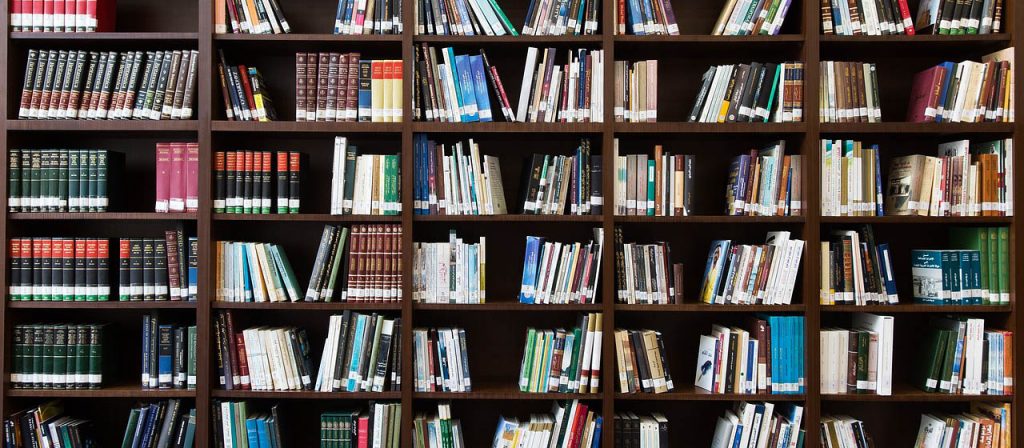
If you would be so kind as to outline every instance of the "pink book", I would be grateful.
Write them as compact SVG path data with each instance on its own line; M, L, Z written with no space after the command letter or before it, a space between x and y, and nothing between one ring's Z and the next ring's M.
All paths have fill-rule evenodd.
M357 448L368 448L370 440L371 435L369 434L370 430L369 425L369 416L360 416L358 419L358 424L357 428L358 432L358 441Z
M64 23L65 5L64 0L53 0L52 12L53 14L53 28L55 32L60 32L65 31L64 27Z
M155 211L162 213L168 212L170 193L170 179L169 179L171 167L171 144L167 143L157 143L156 154L156 194Z
M54 11L54 0L44 0L43 7L43 11L44 29L48 31L53 31Z
M76 0L76 31L85 31L87 24L88 20L87 11L87 0Z
M22 0L13 0L11 3L10 16L10 20L13 26L12 31L22 31L23 22L22 15Z
M198 211L198 191L199 151L198 142L187 143L186 150L186 186L185 207L186 211L191 212Z
M185 163L185 143L170 143L171 152L170 161L170 177L169 181L170 187L170 191L168 205L168 212L184 212L185 208L185 196L186 192L185 185L186 178Z
M65 32L75 32L77 25L77 15L76 0L64 0L64 28Z
M908 102L907 121L917 123L934 121L936 112L932 99L937 96L937 90L942 87L940 85L943 70L941 66L935 66L914 75L910 99Z

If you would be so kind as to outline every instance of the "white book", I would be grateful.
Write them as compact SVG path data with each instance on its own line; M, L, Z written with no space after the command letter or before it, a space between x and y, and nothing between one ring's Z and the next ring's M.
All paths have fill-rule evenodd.
M876 370L877 374L876 392L880 395L892 395L893 340L894 336L893 330L894 320L893 316L883 316L865 313L856 313L853 318L854 327L866 329L878 333L878 357Z

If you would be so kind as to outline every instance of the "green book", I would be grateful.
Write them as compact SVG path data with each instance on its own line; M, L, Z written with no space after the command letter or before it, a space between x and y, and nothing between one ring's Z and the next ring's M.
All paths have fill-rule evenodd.
M507 29L512 36L517 36L519 35L517 31L502 9L495 0L488 0L491 7L494 11L502 23Z
M80 188L80 160L82 151L78 150L68 150L68 212L80 212L80 198L79 194Z
M30 199L30 212L36 212L42 211L41 204L41 195L43 179L42 164L42 151L31 151L30 178L30 187L28 195Z
M54 325L53 356L52 371L51 373L55 389L61 389L66 388L68 383L66 374L68 353L67 352L67 334L69 327L65 325Z
M89 153L87 167L87 197L88 205L87 212L98 212L98 194L99 160L99 151L90 151Z
M8 197L9 199L8 204L9 212L19 212L21 205L21 150L15 149L11 149L9 152Z
M96 211L101 212L106 212L108 203L108 174L109 156L107 150L97 150L96 165Z
M329 302L332 301L334 295L334 291L337 281L338 272L342 263L346 243L348 238L349 228L345 227L341 229L341 233L337 245L334 258L332 261L327 287L326 297L325 301Z
M29 377L31 380L31 387L36 388L41 388L43 384L43 380L42 375L44 371L43 368L44 337L45 329L43 325L31 325L28 332L31 336L31 345L29 349L29 362L27 366L29 367Z
M998 227L997 230L999 236L998 249L999 279L1000 304L1009 305L1010 278L1009 267L1010 267L1009 256L1009 229L1006 227Z
M102 383L102 326L93 324L87 326L88 335L87 350L88 359L87 382L88 388L93 389L98 389Z
M69 151L66 149L60 149L57 155L57 187L56 191L57 203L57 211L64 212L68 211L69 185Z
M186 381L187 389L194 390L197 386L197 360L196 356L197 352L197 326L192 325L187 328L187 345L188 355L186 371L187 373Z
M980 282L981 296L983 303L987 305L993 303L989 295L989 276L987 228L979 227L954 227L950 229L950 243L953 248L978 251L980 254ZM998 299L994 302L999 303Z
M20 150L20 181L21 185L20 190L20 206L19 210L23 212L27 212L31 211L32 201L32 178L33 174L32 165L32 159L35 151L31 150Z
M24 326L16 325L12 333L13 339L12 345L13 349L11 373L12 388L21 388L24 380L24 353L25 349Z
M527 334L526 343L525 341L523 360L519 380L519 389L524 392L529 390L530 374L533 361L533 348L536 338L536 329L532 328L529 328Z
M42 211L56 211L56 202L54 199L57 186L57 182L55 168L56 163L55 158L56 151L52 150L43 150L41 156L41 175L40 196L42 199Z
M67 339L67 358L65 374L69 388L78 388L78 381L77 376L78 370L78 352L79 338L78 340L79 329L79 325L69 325L66 333Z
M958 339L958 333L952 330L943 330L947 332L945 342L945 346L942 351L943 353L938 384L938 392L949 393L954 385L950 381L953 370L953 364L956 357L956 347Z
M655 160L652 159L647 162L647 195L646 216L654 216L655 196Z
M80 150L79 153L79 175L78 173L79 183L78 194L79 212L89 212L89 159L95 151L89 150Z
M134 437L138 423L139 416L142 411L138 408L133 408L130 413L129 418L122 443L121 448L132 448Z
M849 337L852 338L856 337L857 356L855 369L856 377L856 393L868 393L872 390L868 388L869 373L869 369L868 365L870 348L871 332L867 331L851 331Z
M303 296L299 295L299 288L297 279L285 253L276 245L268 245L267 249L272 252L275 262L278 266L278 268L283 274L282 279L289 296L294 301L301 300Z

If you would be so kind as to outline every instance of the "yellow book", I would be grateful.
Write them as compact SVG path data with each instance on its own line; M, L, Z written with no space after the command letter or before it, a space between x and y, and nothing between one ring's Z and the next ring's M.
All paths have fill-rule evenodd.
M393 80L392 87L392 107L391 122L401 122L403 118L403 86L404 78L402 60L396 60L392 62L394 66L392 73Z
M381 122L393 122L393 85L395 84L394 75L394 61L389 60L379 61L382 66L383 76L382 88L381 113ZM374 89L374 109L377 110L376 97L376 89Z
M385 61L376 60L371 62L371 122L385 122L383 111L385 98L384 96L385 82L383 77Z

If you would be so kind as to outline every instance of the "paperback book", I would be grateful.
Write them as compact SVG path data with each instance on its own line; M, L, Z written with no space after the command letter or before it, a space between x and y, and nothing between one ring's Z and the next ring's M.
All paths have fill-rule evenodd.
M804 71L802 62L765 63L754 62L747 64L729 64L712 66L702 75L700 88L688 115L688 122L712 123L741 122L765 122L786 123L803 121L803 85Z
M545 329L529 328L527 330L518 383L520 392L541 393L598 393L600 389L602 322L603 317L601 313L590 313L579 316L576 328Z
M528 304L594 304L597 296L603 250L603 229L596 227L593 231L594 240L587 242L564 243L552 241L544 237L528 236L526 240L526 252L524 256L523 271L519 301Z

